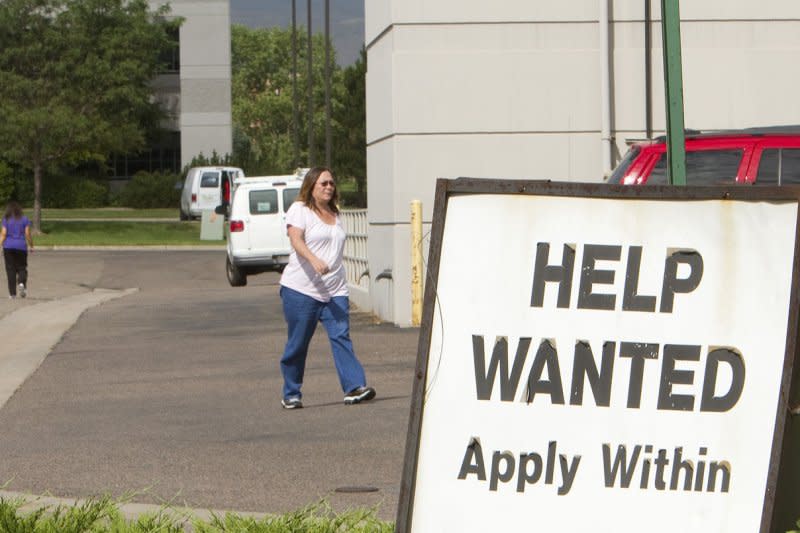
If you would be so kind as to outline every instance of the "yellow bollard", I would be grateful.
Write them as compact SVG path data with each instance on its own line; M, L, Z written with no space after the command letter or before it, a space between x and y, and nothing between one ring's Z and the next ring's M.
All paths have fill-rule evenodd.
M413 200L411 203L411 292L411 322L412 326L418 326L421 324L423 292L422 273L423 266L422 255L422 208L420 200Z

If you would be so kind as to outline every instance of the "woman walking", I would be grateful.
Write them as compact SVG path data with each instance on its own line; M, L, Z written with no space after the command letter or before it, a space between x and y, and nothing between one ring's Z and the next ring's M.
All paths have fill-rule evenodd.
M284 380L282 406L289 410L303 407L301 390L308 348L318 321L322 323L327 332L346 406L374 399L376 392L372 387L367 387L364 370L354 353L349 333L349 295L342 258L346 235L339 216L338 193L331 170L324 167L314 167L306 174L296 201L288 210L286 216L287 231L293 250L280 282L280 291L285 319L288 327L288 338L281 361L281 368Z
M7 206L2 222L2 229L0 229L0 246L2 246L8 285L9 296L12 300L18 295L22 298L27 297L27 261L28 251L33 251L33 245L30 228L30 220L23 215L21 206L16 201L10 201Z

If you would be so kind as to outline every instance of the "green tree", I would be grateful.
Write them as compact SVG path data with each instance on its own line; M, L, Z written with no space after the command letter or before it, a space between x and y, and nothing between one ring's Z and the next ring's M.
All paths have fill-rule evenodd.
M232 118L234 133L234 149L233 160L239 162L248 174L282 174L293 170L296 165L294 157L292 58L292 29L277 28L253 29L234 24L232 32ZM324 64L325 56L325 43L323 34L315 34L312 39L313 120L315 164L323 163L325 151ZM307 46L305 29L298 28L297 84L298 96L300 166L308 164L307 126L308 122L307 67ZM342 71L335 63L335 51L331 73L331 100L333 109L341 107L343 94ZM332 120L332 132L336 132L338 125Z
M0 5L0 117L0 156L33 172L34 188L34 231L40 231L42 182L45 171L61 164L74 164L85 161L104 161L109 154L134 151L143 147L147 128L156 124L162 113L152 98L150 83L157 73L161 54L174 44L168 37L169 27L180 22L166 20L167 6L151 11L147 0L1 0Z
M365 79L367 68L366 49L362 47L359 59L352 65L347 67L343 73L343 96L341 104L334 108L334 114L336 129L334 137L333 150L334 166L340 177L349 177L356 181L358 196L357 203L359 207L366 207L366 188L367 184L366 167L366 104Z
M12 194L14 190L14 183L12 171L8 164L1 160L0 161L0 211L2 211L5 202L11 199Z

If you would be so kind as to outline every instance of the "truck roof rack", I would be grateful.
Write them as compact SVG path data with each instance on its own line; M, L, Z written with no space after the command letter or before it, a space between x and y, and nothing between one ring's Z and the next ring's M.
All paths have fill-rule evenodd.
M739 135L800 135L800 125L779 125L775 126L762 126L734 129L705 130L685 129L685 137L698 138L710 136ZM666 136L662 135L652 139L658 142L666 142Z
M233 181L236 186L249 183L268 183L274 185L285 185L290 182L302 181L294 174L290 174L288 175L260 176L252 176L237 178Z

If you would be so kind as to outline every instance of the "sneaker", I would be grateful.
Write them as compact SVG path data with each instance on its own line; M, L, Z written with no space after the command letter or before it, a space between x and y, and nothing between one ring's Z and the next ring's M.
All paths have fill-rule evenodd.
M21 298L25 298L27 294L25 285L21 282L18 286L18 293Z
M345 395L344 400L345 405L350 405L357 404L364 401L368 401L372 399L376 396L376 392L374 388L370 387L358 387Z
M296 397L291 398L285 398L281 400L281 404L284 409L294 409L303 408L303 405L301 399Z

